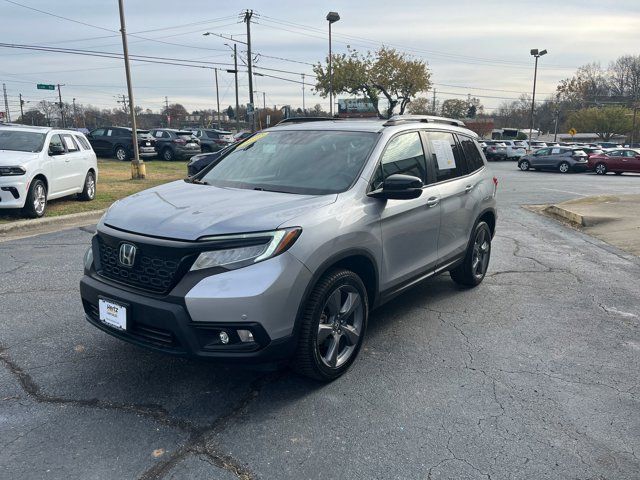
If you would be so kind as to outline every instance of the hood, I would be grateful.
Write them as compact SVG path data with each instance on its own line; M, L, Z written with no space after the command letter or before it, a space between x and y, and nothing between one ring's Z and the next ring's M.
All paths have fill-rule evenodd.
M19 166L24 164L39 157L39 153L7 150L0 150L0 166Z
M337 194L317 196L292 194L241 189L223 188L208 185L192 184L180 180L134 194L113 204L101 221L108 226L144 235L185 240L195 240L204 236L273 230L289 219L300 215L306 212L335 202Z

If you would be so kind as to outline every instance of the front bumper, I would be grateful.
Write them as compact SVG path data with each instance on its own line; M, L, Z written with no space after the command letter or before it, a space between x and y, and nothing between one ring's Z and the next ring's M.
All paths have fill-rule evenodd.
M20 208L24 207L27 193L27 175L21 176L0 176L0 209L9 208Z
M166 295L156 295L114 282L101 276L92 269L86 272L80 283L80 291L87 321L110 335L145 348L173 355L234 362L268 362L285 360L293 354L296 344L294 328L299 306L312 275L297 259L286 252L278 257L247 267L207 276L201 272L190 272ZM127 331L116 330L100 321L98 305L100 297L127 306ZM248 330L253 334L254 342L241 342L237 330ZM220 331L226 331L232 340L226 346L220 342Z

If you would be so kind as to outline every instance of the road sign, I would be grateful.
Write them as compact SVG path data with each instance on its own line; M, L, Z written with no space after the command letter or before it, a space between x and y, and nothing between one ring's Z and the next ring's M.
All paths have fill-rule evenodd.
M568 133L572 136L575 136L577 132L578 131L574 128L571 128Z
M55 90L55 85L51 84L37 84L37 89L48 90Z
M248 103L246 106L246 110L247 114L253 114L254 110L254 105L252 103Z

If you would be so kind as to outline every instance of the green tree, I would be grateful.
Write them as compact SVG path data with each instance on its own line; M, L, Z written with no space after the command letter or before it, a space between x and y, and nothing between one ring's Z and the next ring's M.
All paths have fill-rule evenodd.
M371 101L379 113L387 117L391 116L397 106L401 115L409 103L419 92L428 90L431 84L429 71L424 61L411 59L405 54L383 46L374 53L369 52L362 54L353 49L349 49L348 54L332 55L333 85L334 94L346 93L351 95L364 96ZM316 90L321 96L326 98L330 91L330 82L327 59L325 66L318 62L313 68L316 78ZM385 98L387 102L384 112L380 111L379 102L380 98Z
M421 115L429 114L433 114L432 109L432 104L427 97L417 97L408 104L407 110L412 114L423 114Z
M467 101L459 99L446 99L442 104L441 114L445 117L458 119L463 118L467 115L469 105L468 105Z
M567 123L567 128L574 128L579 131L584 132L596 132L600 138L606 141L611 139L612 135L617 134L625 134L632 129L632 113L630 109L624 107L612 106L600 108L595 107L583 109L575 112L569 116Z

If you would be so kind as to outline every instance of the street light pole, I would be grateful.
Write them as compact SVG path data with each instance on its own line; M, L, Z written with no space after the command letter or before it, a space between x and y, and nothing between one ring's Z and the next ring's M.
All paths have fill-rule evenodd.
M119 0L119 10L123 48L123 53L125 65L125 69L129 101L129 111L131 118L132 136L132 140L134 157L131 162L131 173L132 179L144 179L146 176L146 168L144 162L140 159L138 145L136 120L133 94L130 70L124 11L123 0Z
M547 49L540 51L537 49L531 49L530 54L535 57L534 78L533 86L532 103L531 110L530 125L528 141L530 148L532 137L532 133L534 122L535 95L536 88L537 72L537 66L539 57L543 56L547 53Z
M329 88L330 110L330 116L333 117L333 82L332 59L332 24L340 20L340 15L336 12L329 12L326 17L326 19L329 23L329 60L328 64L329 74Z
M301 74L302 78L302 103L303 113L306 114L305 99L305 74L303 73Z
M214 69L215 73L216 94L217 104L217 111L218 129L221 129L221 124L220 107L219 94L218 77L217 72L218 74L218 69L216 68Z

